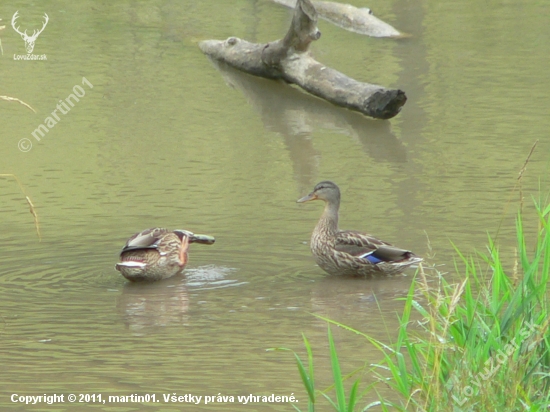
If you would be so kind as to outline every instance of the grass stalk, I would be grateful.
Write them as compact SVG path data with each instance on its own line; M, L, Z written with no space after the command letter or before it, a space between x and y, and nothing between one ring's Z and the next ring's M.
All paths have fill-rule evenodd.
M30 198L26 193L21 183L15 174L0 174L0 177L9 178L13 178L17 184L25 198L29 206L30 212L33 216L35 228L40 242L41 240L41 236L38 215L36 211L35 207Z
M454 265L460 278L457 283L451 283L439 272L429 275L420 267L407 296L396 340L390 344L383 343L362 332L340 323L317 315L329 323L328 338L334 385L328 390L334 390L335 398L331 398L325 391L321 392L334 409L340 412L365 411L375 408L382 410L441 412L476 411L549 411L550 399L550 293L548 286L550 275L550 206L543 207L535 203L539 229L534 236L525 233L520 210L516 221L517 243L517 260L508 271L504 265L497 244L489 237L487 253L478 253L478 258L466 256L455 248L458 258ZM377 391L376 384L370 384L362 390L359 380L353 382L347 400L344 387L347 377L342 374L330 326L334 325L362 336L380 352L382 359L378 364L371 365L377 383L391 388L396 395L393 400L386 399ZM312 360L310 344L304 336L308 357L309 369L303 366L296 355L302 380L308 393L314 393ZM367 404L360 410L360 400L370 398ZM421 331L410 327L414 324L420 325Z

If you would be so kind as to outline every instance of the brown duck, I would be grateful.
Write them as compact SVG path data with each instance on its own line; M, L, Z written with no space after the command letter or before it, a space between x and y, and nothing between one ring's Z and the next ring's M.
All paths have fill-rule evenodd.
M131 281L154 281L168 278L182 272L188 262L188 251L190 243L196 243L212 245L215 241L213 236L195 234L186 230L176 230L170 231L163 228L150 228L134 235L127 241L120 254L120 262L115 265L116 270L120 271L125 278Z
M320 219L311 236L310 248L317 263L323 270L330 274L336 275L369 277L399 274L409 267L424 260L408 250L397 248L370 235L355 231L338 229L338 212L340 204L340 191L337 185L330 181L323 181L316 185L313 192L297 201L299 203L315 200L321 200L325 202L325 207Z

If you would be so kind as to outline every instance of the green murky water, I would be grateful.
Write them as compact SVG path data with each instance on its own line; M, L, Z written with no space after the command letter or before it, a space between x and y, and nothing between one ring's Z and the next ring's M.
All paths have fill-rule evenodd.
M187 404L165 403L23 405L10 402L11 395L100 393L104 396L142 394L247 395L295 395L303 406L307 402L291 354L266 352L266 347L283 346L302 351L301 331L313 341L320 387L330 383L325 324L309 313L327 316L389 341L396 335L396 314L412 276L374 281L330 278L314 265L306 243L320 213L321 204L296 205L294 201L323 179L335 180L342 189L341 227L365 230L424 256L436 252L431 261L452 273L454 255L449 239L465 252L485 249L486 233L498 234L503 256L513 253L513 216L518 207L519 191L512 192L519 171L535 140L541 139L521 183L528 211L530 196L548 188L550 56L550 5L543 1L434 2L375 0L367 4L378 16L413 37L401 40L372 39L346 32L320 20L321 39L312 47L317 59L360 80L404 89L409 99L401 114L390 121L375 121L329 105L289 87L216 67L197 49L198 40L235 36L258 42L274 40L284 34L291 18L288 9L267 1L38 2L8 1L1 4L3 54L0 58L0 95L16 96L36 108L37 114L18 104L0 101L0 173L16 173L39 214L42 242L38 241L25 199L12 179L0 178L1 243L0 270L0 410L74 411L291 410L290 404ZM130 234L155 225L212 234L218 239L213 247L192 246L187 281L178 278L152 285L129 285L113 268L118 252ZM362 339L340 330L334 332L345 372L380 360L379 354ZM51 20L37 40L34 54L47 54L47 61L15 61L13 55L24 54L24 43L9 24L16 10L22 27L39 28L44 11ZM85 94L38 142L31 134L79 84ZM33 144L28 153L17 149L22 138Z

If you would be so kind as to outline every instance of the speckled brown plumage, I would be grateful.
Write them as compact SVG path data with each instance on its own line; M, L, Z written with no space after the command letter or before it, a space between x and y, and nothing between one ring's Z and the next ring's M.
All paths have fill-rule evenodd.
M215 240L212 236L194 234L185 230L176 230L172 231L162 228L151 228L135 234L127 241L120 254L120 262L114 266L126 278L131 281L154 281L168 278L182 272L188 262L188 249L190 243L214 244Z
M317 263L323 270L332 275L357 276L368 277L399 274L409 267L424 260L410 251L397 248L388 243L375 238L373 236L356 231L343 231L338 229L338 212L340 204L340 190L334 182L324 181L317 184L312 193L298 200L299 203L315 200L322 200L326 203L324 210L312 234L310 245L312 253Z

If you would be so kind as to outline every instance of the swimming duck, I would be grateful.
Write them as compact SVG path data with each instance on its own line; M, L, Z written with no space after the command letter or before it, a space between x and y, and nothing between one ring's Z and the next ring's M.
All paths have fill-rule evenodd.
M120 262L115 265L115 269L121 272L124 277L131 281L154 281L168 278L182 272L187 263L189 244L196 243L212 245L215 241L213 236L195 234L186 230L175 230L171 231L163 228L150 228L134 235L127 241L120 254Z
M310 248L317 263L323 270L332 275L336 275L370 277L399 274L409 267L424 260L411 252L411 251L397 248L388 243L366 234L356 231L338 229L338 212L340 204L340 191L338 186L330 181L324 181L317 184L311 193L296 201L302 203L314 200L321 200L325 202L323 213L311 236Z

